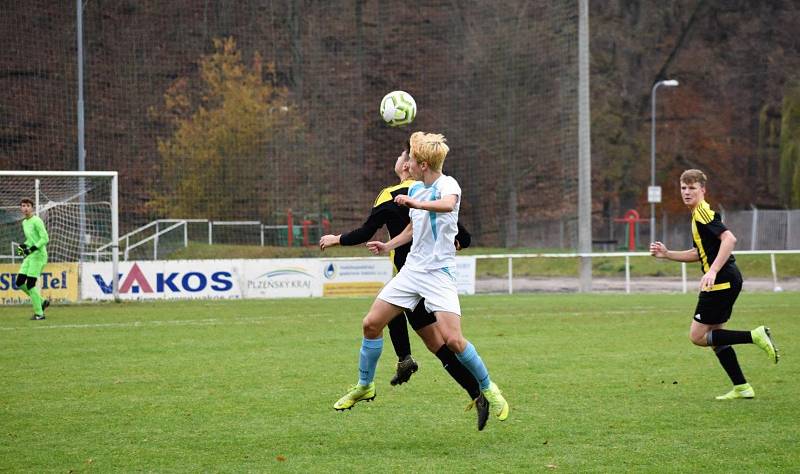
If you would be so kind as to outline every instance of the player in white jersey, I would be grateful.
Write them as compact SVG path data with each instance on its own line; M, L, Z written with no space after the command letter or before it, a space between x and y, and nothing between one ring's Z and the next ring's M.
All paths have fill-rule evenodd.
M403 268L381 291L362 323L363 335L359 364L359 382L334 404L336 410L348 409L361 400L369 401L375 398L374 374L382 349L382 332L384 327L405 308L412 310L423 297L426 308L435 314L440 332L446 344L479 382L482 393L489 402L491 411L502 421L509 415L509 406L496 384L491 381L486 367L472 344L463 337L461 330L461 313L455 277L455 240L461 196L461 190L456 180L442 173L442 165L449 149L442 135L417 132L411 135L411 157L409 171L416 182L410 187L408 195L397 195L394 202L410 208L411 222L404 231L387 242L374 241L366 244L374 254L387 252L413 240L411 249Z

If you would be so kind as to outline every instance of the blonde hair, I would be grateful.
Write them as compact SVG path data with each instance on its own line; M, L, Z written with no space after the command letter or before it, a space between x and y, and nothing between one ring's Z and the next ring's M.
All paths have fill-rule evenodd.
M441 134L418 132L414 132L409 139L410 144L411 154L417 163L427 163L430 168L438 172L442 171L443 164L449 149L446 143L445 137Z
M701 187L705 187L707 179L706 175L700 170L696 169L690 169L683 172L680 177L680 183L690 184L699 183Z

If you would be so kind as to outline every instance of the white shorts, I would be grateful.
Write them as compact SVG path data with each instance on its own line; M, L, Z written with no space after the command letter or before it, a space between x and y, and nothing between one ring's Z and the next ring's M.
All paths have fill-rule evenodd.
M442 311L461 315L460 306L455 275L452 271L441 269L426 271L413 270L403 267L397 275L385 285L379 294L378 298L393 305L412 310L416 307L421 298L425 298L425 308L430 312Z

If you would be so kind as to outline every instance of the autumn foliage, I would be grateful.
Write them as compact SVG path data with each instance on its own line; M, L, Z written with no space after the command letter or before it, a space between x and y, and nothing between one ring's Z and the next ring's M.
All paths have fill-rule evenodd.
M165 93L162 107L150 109L151 115L167 121L172 128L172 136L158 140L158 150L163 160L161 182L163 187L149 205L161 215L218 219L235 215L241 206L260 209L260 214L268 215L270 211L266 197L271 192L270 181L264 174L264 164L275 156L285 143L299 140L304 131L300 115L289 101L287 88L275 85L270 79L274 76L274 65L263 61L256 52L250 65L245 64L233 38L213 39L214 52L201 58L199 84L193 84L191 78L181 77L174 82ZM217 189L227 189L227 193L220 195Z

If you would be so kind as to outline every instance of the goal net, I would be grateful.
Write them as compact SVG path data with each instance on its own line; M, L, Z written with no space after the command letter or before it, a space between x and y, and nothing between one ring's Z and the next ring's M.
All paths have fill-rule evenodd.
M117 172L56 172L0 171L0 256L5 262L15 263L21 260L15 253L16 246L25 240L21 224L23 217L19 205L21 199L27 198L35 202L35 213L41 217L49 234L47 249L49 262L112 261L116 265L118 258L118 225Z

